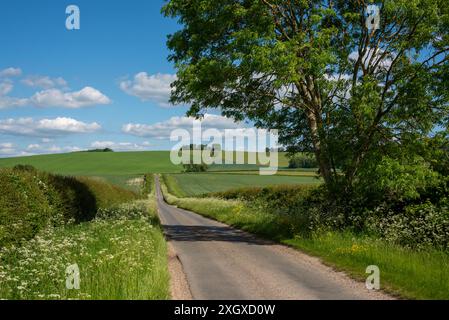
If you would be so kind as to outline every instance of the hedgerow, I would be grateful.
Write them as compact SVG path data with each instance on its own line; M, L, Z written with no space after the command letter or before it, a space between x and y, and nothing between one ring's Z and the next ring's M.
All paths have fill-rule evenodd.
M24 241L33 238L39 231L48 226L58 226L70 223L77 223L93 219L98 209L110 207L139 197L132 192L107 183L88 178L80 178L60 176L38 171L29 166L18 166L12 169L0 169L0 247L11 245L19 245Z

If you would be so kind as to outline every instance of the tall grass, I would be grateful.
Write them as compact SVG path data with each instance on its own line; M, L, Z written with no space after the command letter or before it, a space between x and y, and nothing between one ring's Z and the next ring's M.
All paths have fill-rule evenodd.
M50 228L22 246L5 248L0 251L0 299L165 299L169 298L169 277L166 258L166 244L156 216L154 198L110 209L102 210L94 221L60 228ZM67 290L65 268L76 263L80 270L80 289Z
M404 248L367 235L348 232L321 232L302 234L300 226L296 226L297 221L291 220L287 216L268 212L265 207L258 207L241 200L225 200L217 198L179 198L169 192L166 186L162 185L164 196L167 202L239 228L270 239L293 246L309 253L320 257L327 263L339 269L347 272L359 279L367 279L366 268L370 265L377 265L381 272L381 286L388 291L406 298L421 299L449 299L449 253L435 250L419 251ZM235 194L229 192L228 197L235 199ZM247 192L243 197L252 197Z
M180 186L178 182L174 176L172 175L166 174L162 174L162 179L169 192L177 197L181 198L187 196L187 195Z

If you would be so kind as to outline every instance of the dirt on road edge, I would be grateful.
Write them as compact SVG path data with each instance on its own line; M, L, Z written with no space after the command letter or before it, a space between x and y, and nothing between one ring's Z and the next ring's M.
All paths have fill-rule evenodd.
M183 270L182 264L179 259L177 255L175 250L169 241L167 241L168 255L168 268L170 275L170 294L172 300L192 300L192 296L187 280L186 276Z

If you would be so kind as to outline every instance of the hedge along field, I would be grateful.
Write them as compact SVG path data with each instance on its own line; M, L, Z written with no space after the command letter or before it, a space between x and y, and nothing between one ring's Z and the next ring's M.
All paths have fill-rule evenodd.
M40 172L30 167L22 167L15 169L0 169L0 247L12 244L17 244L32 238L42 229L47 226L60 226L72 222L77 223L92 220L99 208L110 207L125 202L137 199L139 195L129 190L122 189L116 186L89 178L81 178L67 177Z
M200 174L169 174L163 176L170 192L180 197L201 195L207 193L224 191L230 189L252 186L253 187L275 185L316 185L322 182L314 176L307 175L303 176L295 175L290 176L286 175L262 176L257 174L223 173L202 173Z

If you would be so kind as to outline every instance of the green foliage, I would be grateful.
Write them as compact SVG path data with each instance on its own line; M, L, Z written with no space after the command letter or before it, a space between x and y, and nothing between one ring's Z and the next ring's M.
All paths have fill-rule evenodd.
M122 189L116 186L92 179L59 176L37 171L27 166L17 166L16 169L0 169L0 183L2 191L0 195L0 247L12 244L19 244L34 237L39 231L47 227L64 225L68 223L77 223L93 219L98 208L108 207L138 198L136 194L131 191Z
M182 197L186 196L186 193L184 191L180 186L177 181L177 180L174 175L163 174L162 177L162 179L164 184L168 189L170 193L178 197Z
M142 190L141 192L144 196L150 194L154 192L154 174L145 174L143 177Z
M127 190L115 185L87 177L77 177L76 179L85 185L88 189L90 193L94 196L96 200L96 204L98 208L105 208L117 205L126 202L133 200L138 199L138 194L130 190Z
M29 172L23 172L15 170L0 170L0 184L1 188L0 199L0 247L13 243L16 243L23 239L30 239L41 229L46 225L52 216L59 213L55 211L49 198L44 190L47 186L40 178ZM55 194L55 190L51 190L51 193Z
M167 267L167 252L165 240L159 224L155 207L155 202L152 198L145 201L140 201L107 209L101 209L95 220L77 225L69 225L62 228L49 228L20 247L0 248L0 299L30 299L45 300L88 299L117 299L130 300L169 299L169 275ZM66 290L66 268L76 262L80 270L80 290Z
M103 149L94 149L88 150L85 152L115 152L111 149L109 148L105 148Z
M318 166L316 159L312 156L308 154L302 153L298 153L292 155L289 160L289 165L287 166L291 169L302 168L317 168Z
M279 130L281 144L296 152L314 152L320 172L329 190L329 195L349 201L355 187L360 193L359 182L378 183L371 178L381 171L388 173L378 184L378 190L388 190L387 196L397 196L401 199L418 198L422 189L436 176L431 170L447 176L449 100L449 8L446 0L381 0L381 20L379 30L368 30L366 23L366 3L354 0L346 1L333 1L330 7L326 1L244 1L222 0L170 0L162 10L166 16L178 18L182 28L170 36L167 43L171 53L169 58L177 67L177 79L173 85L171 102L191 105L188 115L200 116L209 108L218 108L225 115L237 120L250 119L259 127ZM423 159L420 164L414 163L415 156ZM372 197L367 189L364 197Z
M192 173L205 172L208 170L208 166L205 164L194 164L191 163L187 164L183 164L184 172L188 173Z
M358 181L356 181L355 193L358 193L362 198L369 194L372 199L387 201L402 202L417 199L426 194L429 190L433 190L444 182L442 176L432 169L429 163L418 157L411 159L401 161L387 157L383 157L378 163L372 163L371 167L362 169L365 170Z
M303 224L320 216L321 222L326 218L326 209L330 207L325 195L320 196L321 189L309 190L298 190L286 191L294 198L296 191L314 201L308 203L303 200L304 206L302 213L306 219L294 219L290 216L280 213L274 214L267 210L267 206L261 205L255 206L253 201L258 201L259 197L266 199L276 195L284 199L281 193L282 187L277 190L266 190L264 195L260 196L260 189L244 189L214 194L223 198L178 198L168 193L166 187L162 185L164 196L168 202L182 208L190 210L256 234L260 236L287 244L317 256L338 269L343 270L362 281L366 279L366 266L371 265L378 265L382 271L382 288L407 298L424 299L448 299L449 282L447 270L449 266L449 253L428 247L424 250L413 250L396 245L393 239L379 239L374 236L358 232L321 230L320 229L306 230Z
M405 247L426 249L433 247L443 250L449 250L449 208L448 201L444 200L441 204L437 205L427 202L422 204L412 205L407 205L401 212L395 212L389 208L386 208L381 206L369 213L367 223L367 229L390 242L398 244Z

